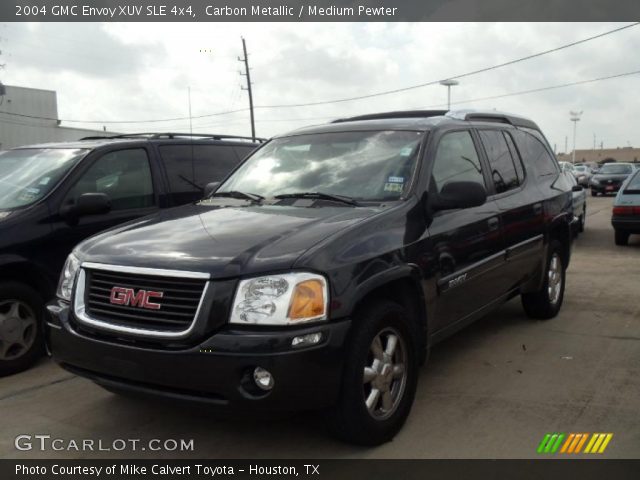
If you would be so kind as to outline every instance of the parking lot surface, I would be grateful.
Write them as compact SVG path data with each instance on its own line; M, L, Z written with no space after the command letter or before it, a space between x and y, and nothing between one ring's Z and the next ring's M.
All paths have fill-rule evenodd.
M119 397L66 372L47 359L28 372L0 380L0 458L122 458L127 457L216 458L535 458L537 446L547 432L614 433L611 441L601 458L640 458L640 236L632 236L628 247L615 247L610 222L612 198L589 198L586 231L575 241L563 309L558 317L549 321L532 321L525 317L518 298L434 348L428 365L422 369L414 407L405 427L392 442L376 448L360 448L337 442L326 433L322 415L314 412L291 414L231 414L211 411L204 407L156 400ZM192 452L117 451L18 451L13 444L16 435L44 435L67 440L102 439L109 446L114 439L141 439L141 446L150 439L194 439Z

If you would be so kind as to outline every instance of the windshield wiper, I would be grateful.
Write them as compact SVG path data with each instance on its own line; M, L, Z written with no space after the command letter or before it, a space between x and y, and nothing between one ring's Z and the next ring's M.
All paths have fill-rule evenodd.
M343 203L354 206L358 206L359 204L356 200L351 197L341 195L319 192L302 192L298 193L294 193L280 194L273 197L277 199L294 198L321 199L333 201Z
M260 203L265 198L262 196L257 194L247 193L239 191L224 191L220 192L216 192L211 195L210 198L217 197L227 197L239 199L245 199L250 200L256 203Z

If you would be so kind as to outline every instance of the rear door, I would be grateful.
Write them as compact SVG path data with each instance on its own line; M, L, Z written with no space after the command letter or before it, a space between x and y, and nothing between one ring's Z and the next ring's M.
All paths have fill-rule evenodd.
M437 298L435 303L434 330L443 332L477 313L503 293L498 284L504 262L504 252L498 207L492 199L481 206L466 209L446 210L433 213L429 227L430 243L428 250L433 253L436 262ZM487 188L486 173L478 152L477 139L470 130L458 130L442 134L436 147L428 189L430 199L436 197L448 181L470 181L479 183Z
M201 199L206 185L213 182L220 182L239 164L243 157L239 155L236 147L229 145L209 144L175 144L159 146L160 155L165 168L170 195L172 205L181 205L193 202Z
M511 290L532 277L544 249L544 211L542 193L536 186L535 171L525 168L515 145L510 129L478 129L479 136L483 145L491 180L491 199L497 205L504 235L507 262L502 281L505 290Z

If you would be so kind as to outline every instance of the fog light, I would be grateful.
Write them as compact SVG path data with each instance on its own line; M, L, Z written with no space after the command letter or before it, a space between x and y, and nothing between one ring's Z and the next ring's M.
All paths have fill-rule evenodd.
M314 333L307 334L300 336L294 337L291 342L292 347L299 347L318 344L322 339L322 332L316 332Z
M268 371L260 367L256 367L253 373L253 377L256 385L261 389L267 391L271 390L274 385L274 380L272 374Z

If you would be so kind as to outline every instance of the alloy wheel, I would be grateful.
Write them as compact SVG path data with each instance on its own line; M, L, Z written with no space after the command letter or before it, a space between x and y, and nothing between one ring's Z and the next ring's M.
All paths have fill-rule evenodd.
M5 300L0 303L0 360L12 360L20 357L30 349L34 343L37 331L36 317L31 307L27 304L18 300Z

